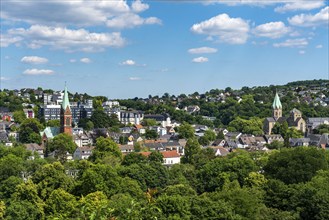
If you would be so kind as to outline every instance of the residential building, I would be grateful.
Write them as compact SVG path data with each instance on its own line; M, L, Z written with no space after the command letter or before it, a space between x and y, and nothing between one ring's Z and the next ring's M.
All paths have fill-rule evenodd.
M119 119L121 123L127 125L127 124L138 125L142 121L144 117L144 113L141 111L122 111L121 110Z
M92 154L92 152L94 148L93 146L85 146L81 147L77 147L73 155L73 158L76 159L80 160L83 159L88 159Z
M307 132L309 133L313 133L313 130L317 128L318 127L323 124L328 125L329 125L329 117L319 117L317 118L308 118L307 123Z
M309 146L310 140L310 138L290 138L289 140L290 146L294 147L301 146Z
M34 118L35 116L33 109L23 109L24 113L26 116L26 118Z
M44 153L45 147L41 145L39 145L35 143L28 143L30 144L25 144L23 145L27 148L25 149L28 150L32 152L32 154L37 153L39 153L37 154L41 157L39 158L44 158Z
M43 105L39 110L39 115L42 117L44 117L45 121L54 120L60 120L61 110L61 106L59 105Z

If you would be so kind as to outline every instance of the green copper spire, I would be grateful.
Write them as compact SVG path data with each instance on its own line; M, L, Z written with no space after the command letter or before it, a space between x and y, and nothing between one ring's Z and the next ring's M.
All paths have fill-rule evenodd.
M70 110L70 105L68 95L66 84L65 82L64 98L63 96L62 109L65 110L66 110L67 106L68 106Z
M273 104L273 106L272 104L273 109L282 109L282 105L279 97L277 91L274 99Z

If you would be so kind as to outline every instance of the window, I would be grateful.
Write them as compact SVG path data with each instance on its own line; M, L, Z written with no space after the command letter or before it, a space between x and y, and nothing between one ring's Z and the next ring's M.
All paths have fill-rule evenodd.
M70 126L71 125L70 118L68 117L64 120L66 120L65 124L67 125L65 126Z

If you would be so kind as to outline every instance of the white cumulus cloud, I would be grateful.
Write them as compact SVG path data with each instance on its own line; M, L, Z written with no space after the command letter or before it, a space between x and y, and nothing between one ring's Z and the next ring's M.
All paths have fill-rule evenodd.
M5 20L25 22L33 25L35 24L39 24L51 26L69 26L73 25L81 27L86 26L105 26L108 21L114 19L119 16L119 17L123 14L132 14L137 15L145 10L149 9L149 5L139 0L135 1L117 0L110 1L108 0L102 0L92 1L88 0L64 1L12 1L8 0L6 3L1 5L1 18ZM131 27L130 21L127 21L121 28ZM146 17L141 20L147 20L150 18ZM61 12L59 13L52 13L54 12Z
M203 57L196 57L198 58L194 58L192 61L192 62L197 63L202 63L210 61L207 59L209 58Z
M120 36L122 35L118 32L108 33L98 33L90 32L84 29L79 29L75 30L62 27L53 27L38 25L32 25L29 29L20 28L10 29L7 34L10 36L18 36L31 48L39 48L44 46L48 46L54 49L61 49L70 52L80 51L89 52L95 52L102 51L108 47L121 47L125 45L125 39Z
M10 79L6 77L2 77L1 75L0 80L1 81L6 81Z
M144 3L141 2L143 1L137 0L133 2L131 6L131 7L133 11L138 13L146 10L149 8L149 5Z
M53 70L45 69L26 69L23 73L23 74L28 75L50 75L54 74L54 71Z
M248 38L249 26L248 22L240 18L231 18L226 14L220 14L205 21L195 24L191 27L191 31L197 34L201 34L208 35L208 37L217 37L222 42L232 44L244 44Z
M133 60L129 59L127 60L126 60L120 63L120 65L126 65L131 66L136 65L136 62Z
M315 47L318 49L324 48L323 47L323 45L320 44Z
M76 61L76 59L70 59L69 62L71 63L75 63Z
M81 57L80 62L88 64L89 63L91 63L91 59L87 58L82 58Z
M292 47L300 48L304 47L308 45L308 41L304 38L299 38L297 39L287 39L286 41L279 43L274 43L273 46L276 47L290 47L294 48Z
M34 56L24 56L21 60L21 62L25 63L34 64L43 64L48 62L48 59L42 57Z
M134 81L141 80L141 78L139 77L129 77L129 80Z
M20 45L20 43L23 39L22 37L16 36L11 36L3 34L0 34L0 47L7 47L12 44Z
M304 55L306 52L304 50L300 50L299 53L300 55Z
M327 6L314 15L310 14L304 14L296 15L291 18L288 18L289 23L292 25L304 27L312 27L322 25L329 25L329 6Z
M274 38L279 38L285 35L290 32L290 28L285 26L286 25L282 22L281 21L277 22L271 22L263 24L258 26L253 29L253 33L257 36L262 37L266 37L276 39Z
M113 28L121 29L126 28L132 28L137 26L155 24L160 24L162 23L161 20L155 17L143 18L136 14L131 13L127 13L119 16L114 17L114 18L107 21L106 23L108 27Z
M188 50L189 53L194 54L201 54L212 53L216 53L218 50L216 48L206 47L200 47L198 48L192 48Z
M298 0L294 1L288 2L282 6L280 6L276 8L275 9L276 12L285 13L283 12L302 10L312 10L318 8L319 8L325 5L324 2L324 0L315 0L311 1L307 0Z

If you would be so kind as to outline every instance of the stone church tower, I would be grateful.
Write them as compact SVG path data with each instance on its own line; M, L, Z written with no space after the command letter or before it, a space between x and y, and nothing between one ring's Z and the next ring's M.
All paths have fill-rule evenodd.
M61 108L60 123L60 132L68 134L72 136L72 115L71 111L70 106L67 89L66 84L65 86L64 95L62 104Z

